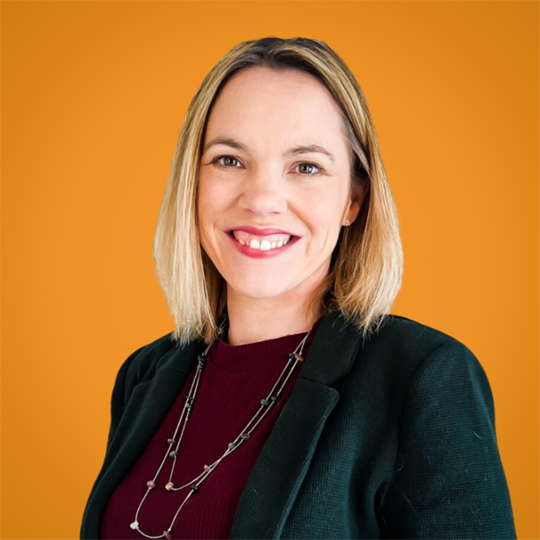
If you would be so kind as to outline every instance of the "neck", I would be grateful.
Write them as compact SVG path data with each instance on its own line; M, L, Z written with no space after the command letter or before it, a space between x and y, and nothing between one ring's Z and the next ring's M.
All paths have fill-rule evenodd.
M227 308L229 321L227 343L234 346L258 342L310 331L314 324L322 315L321 309L316 313L308 313L304 304L297 302L278 302L273 299L266 299L245 303L238 302L234 294L228 297Z

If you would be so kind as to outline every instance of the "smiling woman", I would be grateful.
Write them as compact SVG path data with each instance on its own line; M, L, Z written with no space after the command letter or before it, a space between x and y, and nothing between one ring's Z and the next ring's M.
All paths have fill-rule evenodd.
M496 440L493 399L487 376L476 356L453 336L389 312L402 282L403 260L396 209L380 156L375 129L361 89L342 59L321 40L267 38L237 44L208 74L190 104L174 156L158 222L154 247L157 274L175 318L175 330L138 349L120 366L112 396L110 429L104 463L87 502L80 538L515 538L512 506Z
M369 186L366 176L352 180L352 155L341 110L324 84L300 69L278 69L261 66L252 66L235 73L217 95L208 116L200 166L198 189L198 228L202 247L209 261L226 283L226 299L230 322L228 340L233 345L254 342L308 330L321 315L321 291L317 291L329 273L332 255L345 220L355 222Z

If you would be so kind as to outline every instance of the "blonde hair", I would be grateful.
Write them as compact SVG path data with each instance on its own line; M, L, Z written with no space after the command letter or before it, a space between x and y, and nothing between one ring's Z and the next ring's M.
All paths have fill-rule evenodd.
M332 255L329 273L310 299L308 309L316 314L340 310L348 321L356 325L364 339L381 327L392 306L401 285L403 269L403 257L397 212L380 154L376 132L361 88L344 61L325 42L304 38L281 39L274 36L239 43L217 63L200 85L188 108L172 161L167 184L160 209L153 249L157 277L165 294L176 324L171 337L183 345L201 336L207 344L212 341L219 316L226 307L226 283L202 248L197 227L197 202L199 163L202 151L204 131L210 108L220 90L233 74L248 66L260 66L275 69L299 69L312 75L325 85L342 111L344 129L351 151L351 183L365 184L368 190L357 218L350 227L343 227Z

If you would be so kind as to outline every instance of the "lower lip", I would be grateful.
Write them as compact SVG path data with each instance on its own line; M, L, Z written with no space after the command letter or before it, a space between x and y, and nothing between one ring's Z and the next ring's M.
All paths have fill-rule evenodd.
M230 239L239 251L241 253L249 257L257 259L264 259L274 257L284 253L301 238L299 237L295 237L286 244L280 248L276 248L268 250L261 250L252 248L239 242L229 233L225 232L226 236Z

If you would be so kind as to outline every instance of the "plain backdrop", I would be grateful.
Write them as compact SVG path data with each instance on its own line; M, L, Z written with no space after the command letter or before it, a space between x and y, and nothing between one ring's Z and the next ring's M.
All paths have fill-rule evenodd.
M287 2L1 1L2 164L2 539L77 539L85 503L102 464L110 419L110 398L117 370L130 353L174 329L165 298L153 273L152 246L157 216L174 150L188 104L210 68L237 43L266 36L305 37L326 41L346 61L363 89L378 132L383 159L398 209L405 257L404 283L392 311L452 335L471 348L485 369L494 394L498 443L509 485L519 539L538 539L539 416L538 311L539 95L539 4L535 1L415 1Z

